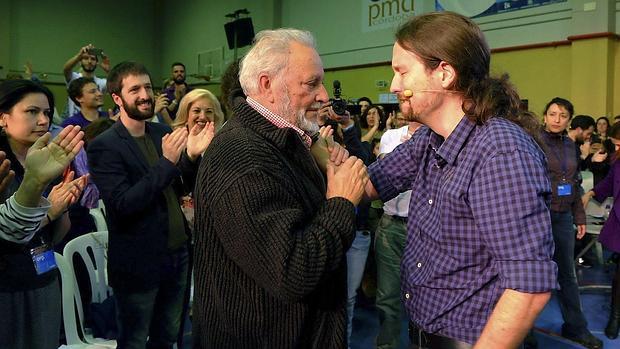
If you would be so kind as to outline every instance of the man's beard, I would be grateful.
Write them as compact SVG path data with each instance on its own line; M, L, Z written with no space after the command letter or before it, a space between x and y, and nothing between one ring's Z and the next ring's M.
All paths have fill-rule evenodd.
M177 84L183 84L185 81L185 77L183 76L177 76L179 77L174 77L173 79L176 85Z
M280 107L278 111L278 115L290 121L291 116L295 116L296 123L293 123L303 131L310 135L314 134L319 131L319 126L317 122L307 119L305 115L307 110L305 108L297 110L293 110L291 107L290 99L287 87L285 85L283 96L280 102ZM313 104L310 108L318 110L321 107L319 102Z
M152 98L141 100L137 100L133 105L129 105L125 100L121 98L123 105L123 107L128 116L132 119L140 121L147 120L152 118L154 114L154 104ZM139 105L146 102L150 102L150 109L141 112L138 108Z
M95 65L91 68L88 67L83 64L81 66L83 71L90 73L94 72L96 69L96 65Z

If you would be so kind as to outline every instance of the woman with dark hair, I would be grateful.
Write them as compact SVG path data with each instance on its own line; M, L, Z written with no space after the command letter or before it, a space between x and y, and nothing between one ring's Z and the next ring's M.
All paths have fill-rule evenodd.
M592 137L592 143L602 143L606 140L608 139L608 132L610 128L610 123L609 119L605 116L602 116L596 120L596 129L594 134Z
M557 293L563 319L562 336L581 343L587 347L597 347L600 341L589 332L587 322L582 312L574 260L575 234L574 224L577 228L576 239L582 239L585 234L586 220L585 211L581 201L579 182L580 174L578 160L575 150L575 145L566 132L574 112L574 108L571 102L559 97L554 97L546 106L544 110L544 131L540 134L543 141L543 149L547 155L548 171L552 191L550 209L551 225L555 247L553 258L558 268L558 281L560 288Z
M616 160L620 152L620 123L615 123L609 131L608 136L615 147L615 152L612 157L612 163L610 171L606 178L599 183L590 191L583 196L586 203L589 199L594 198L599 202L603 202L608 197L613 196L614 200L613 206L599 236L599 241L608 249L616 253L620 253L620 186L616 185L620 180L620 162ZM606 336L611 339L617 339L620 327L620 264L618 262L612 283L611 302L611 310L608 322L605 331Z
M52 246L63 238L69 228L70 224L66 211L68 206L77 200L88 178L84 176L72 181L74 175L72 171L60 183L44 191L51 206L38 231L29 240L17 242L0 239L0 315L0 348L19 349L23 348L54 349L59 346L60 316L61 308L58 274L55 264ZM0 135L0 150L5 152L15 176L4 191L0 195L0 200L5 203L25 180L25 168L28 168L27 157L32 152L30 148L41 137L49 138L48 131L52 111L54 107L54 99L48 88L28 80L11 80L0 84L0 125L3 129Z
M382 108L376 105L372 105L367 109L362 114L360 118L360 124L362 137L362 141L370 143L373 139L379 141L380 141L386 127L386 122L385 113Z

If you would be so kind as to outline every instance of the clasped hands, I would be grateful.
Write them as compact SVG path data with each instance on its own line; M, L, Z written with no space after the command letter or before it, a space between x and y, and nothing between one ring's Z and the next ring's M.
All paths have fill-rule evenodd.
M357 206L361 201L368 178L366 167L361 159L354 156L349 156L348 151L333 140L333 129L329 126L323 126L319 132L319 137L316 143L312 148L311 151L320 168L325 171L327 178L327 190L326 195L327 199L338 197L342 197L348 200Z

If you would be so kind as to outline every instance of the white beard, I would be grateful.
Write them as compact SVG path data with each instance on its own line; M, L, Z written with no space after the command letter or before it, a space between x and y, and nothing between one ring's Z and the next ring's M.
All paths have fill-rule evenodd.
M278 109L278 115L286 120L296 120L292 123L308 134L312 135L313 134L319 131L319 126L317 122L309 120L305 117L306 111L305 109L301 109L296 111L291 108L290 104L290 100L287 87L285 87L283 92L283 96L280 102L280 106ZM316 109L320 108L320 102L319 105ZM314 105L311 107L315 107Z

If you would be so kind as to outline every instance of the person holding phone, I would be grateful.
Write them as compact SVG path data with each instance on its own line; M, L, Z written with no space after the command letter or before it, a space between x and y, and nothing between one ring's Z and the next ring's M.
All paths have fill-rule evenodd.
M95 71L98 65L107 74L110 69L110 58L105 54L101 48L97 48L91 44L82 47L75 55L68 59L63 68L63 72L67 86L74 80L81 77L89 78L93 79L101 92L106 94L106 78L101 78L96 76ZM81 109L69 98L67 102L67 106L62 115L63 119L74 114ZM75 67L79 62L81 66L80 72L73 71ZM101 57L101 63L99 60Z

